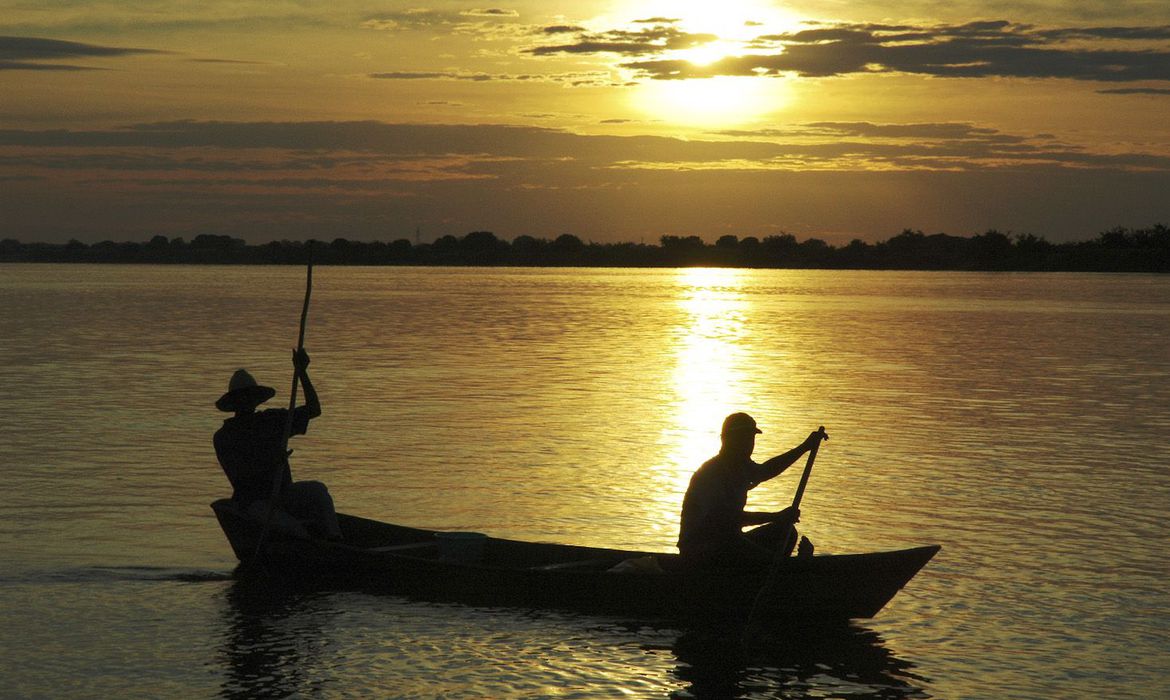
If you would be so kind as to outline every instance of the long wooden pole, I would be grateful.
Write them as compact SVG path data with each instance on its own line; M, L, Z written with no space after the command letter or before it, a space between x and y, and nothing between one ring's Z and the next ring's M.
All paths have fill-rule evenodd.
M272 488L263 528L257 542L254 558L258 560L263 545L270 530L279 498L285 469L274 470ZM299 370L294 370L291 385L288 413L284 428L281 445L281 449L284 455L284 467L288 468L288 459L291 454L288 445L291 435L299 386ZM306 287L300 320L297 348L297 355L303 348L312 288L312 245L310 241L309 246L306 280Z

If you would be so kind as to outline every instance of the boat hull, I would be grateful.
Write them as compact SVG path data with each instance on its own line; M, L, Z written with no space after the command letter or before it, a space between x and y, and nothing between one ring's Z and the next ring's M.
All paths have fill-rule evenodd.
M786 558L773 570L697 570L686 567L677 555L528 542L484 537L478 553L453 557L440 552L440 533L338 514L345 539L341 542L294 538L272 531L256 552L263 526L226 499L211 504L239 561L241 576L252 571L274 574L291 583L390 592L427 599L481 604L563 609L658 618L690 617L843 620L873 617L941 548L932 546L887 552Z

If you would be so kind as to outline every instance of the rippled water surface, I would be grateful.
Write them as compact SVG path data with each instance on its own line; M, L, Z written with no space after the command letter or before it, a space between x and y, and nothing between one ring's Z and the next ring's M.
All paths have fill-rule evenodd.
M719 421L730 411L747 410L761 423L758 459L786 450L823 423L833 439L822 447L803 506L802 529L826 552L860 552L938 543L944 550L877 618L841 629L779 631L744 646L736 633L549 612L426 604L388 596L260 590L231 579L234 560L207 504L228 492L209 440L223 416L212 407L234 369L246 366L286 402L305 272L295 268L0 265L0 380L6 386L0 456L8 488L0 517L0 695L7 697L510 697L1153 698L1170 696L1170 349L1170 278L1151 276L708 270L543 270L331 268L316 269L307 343L325 414L293 446L295 476L327 481L342 511L424 527L473 529L505 537L671 551L683 492L692 470L717 450ZM750 506L773 510L791 499L799 469L753 491Z

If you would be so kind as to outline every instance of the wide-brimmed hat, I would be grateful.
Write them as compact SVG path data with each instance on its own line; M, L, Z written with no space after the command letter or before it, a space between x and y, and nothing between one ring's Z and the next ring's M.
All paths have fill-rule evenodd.
M244 369L239 369L232 376L229 382L228 391L218 399L215 405L219 410L227 412L234 412L244 408L254 408L272 398L276 393L274 388L259 385L249 372Z
M748 432L758 434L763 432L757 426L756 421L748 413L738 412L729 415L725 419L722 426L721 435L726 436L733 433Z

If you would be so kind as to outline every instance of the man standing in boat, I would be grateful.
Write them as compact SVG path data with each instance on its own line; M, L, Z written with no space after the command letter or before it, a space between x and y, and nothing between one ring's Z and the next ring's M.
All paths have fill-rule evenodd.
M760 464L751 459L757 434L761 433L754 419L746 413L733 413L724 420L721 433L722 446L719 453L700 467L692 477L683 502L678 545L683 560L694 566L705 568L757 566L767 564L776 556L789 556L797 543L795 524L799 519L799 510L791 507L777 512L753 512L744 510L748 491L759 484L780 474L815 446L823 433L815 431L800 445ZM814 548L807 538L801 537L798 556L811 556ZM761 526L744 533L741 528L753 525Z
M239 369L231 377L227 392L215 403L218 410L234 413L215 434L213 441L218 459L233 488L233 499L240 507L259 519L266 517L275 479L280 476L277 522L282 528L300 536L311 535L338 540L341 536L332 498L322 482L292 480L284 438L290 414L287 409L269 409L257 411L257 407L272 398L276 392L271 387L261 386L245 369ZM307 372L310 361L308 353L303 348L293 351L293 364L304 392L305 404L292 410L290 435L302 435L307 432L309 421L321 415L320 401Z

